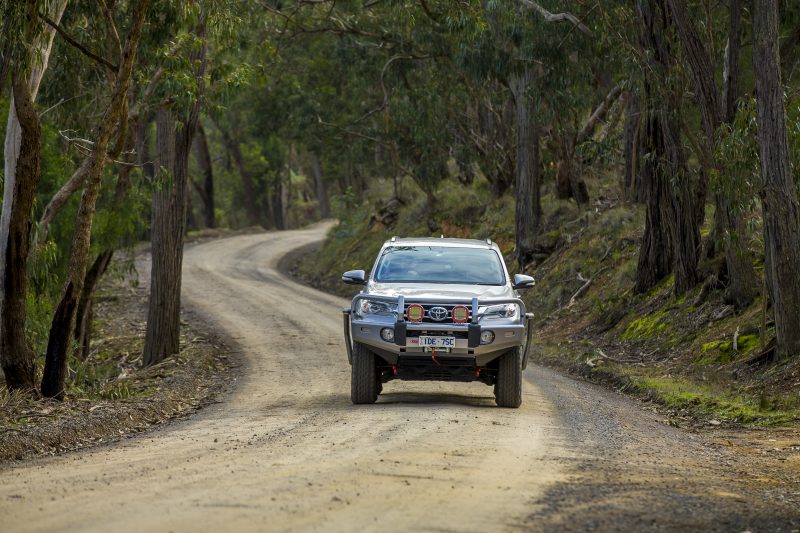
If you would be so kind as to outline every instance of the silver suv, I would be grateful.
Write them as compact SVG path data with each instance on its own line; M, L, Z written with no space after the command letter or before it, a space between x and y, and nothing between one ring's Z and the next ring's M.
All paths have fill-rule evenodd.
M534 286L533 277L517 274L511 282L498 246L491 241L425 238L394 238L384 243L368 277L362 269L345 272L341 278L345 283L365 286L353 299L352 305L344 310L344 332L351 370L351 398L354 404L374 403L382 389L382 384L392 380L478 381L494 386L495 403L504 407L520 407L522 399L522 371L527 365L527 348L530 344L532 314L528 314L517 291Z

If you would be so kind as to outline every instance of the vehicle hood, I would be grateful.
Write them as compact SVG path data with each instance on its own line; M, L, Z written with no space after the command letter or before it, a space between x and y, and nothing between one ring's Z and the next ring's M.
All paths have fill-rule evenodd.
M458 298L471 299L476 297L481 298L512 298L516 296L513 291L508 285L500 286L491 286L468 284L429 284L407 283L387 283L369 282L364 293L382 296L402 296L406 299L411 300L415 298Z

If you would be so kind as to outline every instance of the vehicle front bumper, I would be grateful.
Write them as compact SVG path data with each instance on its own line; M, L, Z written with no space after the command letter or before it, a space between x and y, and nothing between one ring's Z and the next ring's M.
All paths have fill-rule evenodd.
M501 355L516 347L524 345L528 339L529 323L533 315L526 313L524 303L518 299L511 299L484 301L473 300L469 302L473 309L472 318L476 317L478 305L493 305L499 303L516 303L520 308L520 320L493 318L473 321L462 324L438 324L427 322L416 323L402 320L402 314L392 315L371 315L364 317L356 315L353 310L361 296L354 298L353 307L342 309L345 316L345 334L349 356L351 348L350 342L357 342L367 346L389 364L395 365L401 355L417 355L431 352L419 346L419 335L456 336L455 347L449 351L437 351L436 357L444 362L449 357L457 358L474 357L476 366L484 366ZM494 340L488 344L480 344L481 333L486 330L494 332ZM382 338L381 331L386 328L393 329L394 341L387 341ZM401 297L398 302L398 309L403 309L403 301ZM527 364L527 352L524 356L523 367ZM454 303L451 299L446 303Z

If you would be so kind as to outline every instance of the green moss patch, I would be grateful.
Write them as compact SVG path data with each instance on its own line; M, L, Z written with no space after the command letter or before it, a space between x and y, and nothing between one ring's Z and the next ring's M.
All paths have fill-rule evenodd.
M710 387L668 377L632 377L632 383L638 391L671 408L693 412L714 415L725 420L751 424L763 425L786 424L798 419L800 415L796 410L781 410L773 408L760 397L735 396L719 392Z

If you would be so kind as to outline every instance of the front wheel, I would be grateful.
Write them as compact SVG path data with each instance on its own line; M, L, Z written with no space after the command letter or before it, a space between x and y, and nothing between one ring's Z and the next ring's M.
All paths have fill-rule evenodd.
M494 390L496 402L498 406L502 407L519 408L522 402L522 350L518 347L508 352L499 358L497 376Z
M375 402L379 393L376 372L375 355L371 352L362 343L354 342L353 347L351 373L351 400L353 404L370 404Z

